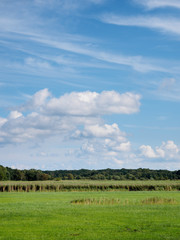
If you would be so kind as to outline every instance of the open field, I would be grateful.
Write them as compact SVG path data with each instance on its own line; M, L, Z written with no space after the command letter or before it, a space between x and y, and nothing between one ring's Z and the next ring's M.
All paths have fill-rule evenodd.
M172 240L179 240L180 232L180 196L179 192L173 191L169 192L165 191L145 191L138 192L122 191L102 192L104 191L94 192L89 192L28 192L20 192L0 193L0 240L51 240L64 239L68 240L72 239L85 240L112 240L142 239L161 240L165 239Z
M168 191L180 191L180 181L167 180L155 181L156 180L150 181L130 181L100 180L101 181L93 180L63 180L61 181L31 181L33 182L27 181L0 181L0 192L16 192L14 191L23 192L30 192L39 191L43 192L54 191L58 192L59 191L114 191L118 190L125 191L159 191L163 190Z

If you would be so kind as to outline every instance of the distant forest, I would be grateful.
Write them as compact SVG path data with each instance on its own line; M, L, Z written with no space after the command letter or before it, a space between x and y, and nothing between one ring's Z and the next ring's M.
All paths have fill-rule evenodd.
M33 181L56 180L71 180L76 179L76 180L80 179L103 180L169 180L176 180L180 179L180 170L175 171L163 170L153 170L140 168L138 169L114 169L90 170L85 169L75 170L63 170L45 171L33 169L28 170L24 170L14 169L0 165L0 180L3 181L7 180L20 181Z

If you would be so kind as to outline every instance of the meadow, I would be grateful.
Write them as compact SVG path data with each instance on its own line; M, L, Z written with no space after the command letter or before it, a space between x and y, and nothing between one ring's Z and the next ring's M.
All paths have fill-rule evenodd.
M0 192L0 240L53 240L64 239L69 240L73 239L82 240L115 240L142 239L161 240L165 239L172 240L180 240L180 193L177 191L69 191L64 192Z

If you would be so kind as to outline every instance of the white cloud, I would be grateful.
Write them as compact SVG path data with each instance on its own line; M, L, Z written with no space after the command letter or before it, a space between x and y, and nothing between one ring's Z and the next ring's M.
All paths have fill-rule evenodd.
M51 65L46 61L38 60L34 58L30 57L29 57L25 59L25 64L33 68L42 69L52 69Z
M120 130L117 124L115 123L111 125L105 124L101 124L101 126L98 122L98 124L91 125L93 124L87 124L85 125L83 130L82 131L78 130L75 131L72 136L74 138L100 138L105 139L105 145L108 146L113 146L118 143L115 142L122 142L126 140L125 135L126 137L126 134L120 131Z
M46 99L51 96L51 94L47 88L44 89L39 91L33 95L32 99L32 103L34 107L41 106L41 105L45 104Z
M180 148L172 141L166 141L168 142L163 142L161 146L160 147L156 147L156 150L158 154L159 152L159 157L163 156L164 158L168 160L171 159L178 159L180 158L179 151L180 153Z
M95 150L93 144L89 144L88 142L84 143L83 143L81 148L83 152L90 153L91 153L91 154L95 152Z
M154 150L153 150L151 146L147 145L144 145L140 146L141 155L148 158L159 158L167 160L175 160L180 159L180 149L174 142L169 140L170 141L165 142L164 141L160 147L157 146Z
M84 159L85 156L91 164L98 164L98 160L108 164L109 167L112 160L115 167L118 160L120 164L128 159L132 159L131 144L126 137L126 133L122 132L116 123L110 124L104 123L103 116L105 114L132 114L139 111L140 101L140 96L135 94L129 93L120 94L114 91L108 91L100 93L94 92L75 92L64 95L58 98L53 97L47 88L37 92L30 98L29 102L24 104L20 112L16 110L12 111L7 118L0 118L0 144L4 147L9 144L18 146L24 143L42 143L42 141L48 141L49 138L58 139L59 144L66 142L71 142L79 144L75 149L69 152L69 159L73 154L77 158ZM45 156L46 149L38 152L43 152L36 157Z
M21 113L17 111L11 111L9 115L10 120L11 119L15 119L23 116L22 113Z
M162 8L169 7L180 8L180 1L178 0L133 0L137 3L141 5L142 5L148 9L149 9Z
M111 125L105 124L102 126L96 125L92 125L86 126L83 134L85 135L83 136L89 136L98 137L103 138L101 137L105 138L113 136L117 136L122 135L117 124L116 125L115 123Z
M139 111L140 103L140 95L129 93L120 94L114 91L108 91L100 93L86 91L88 92L75 92L64 95L58 98L52 97L48 89L42 89L34 94L27 103L22 106L20 106L21 112L17 110L11 111L7 119L2 117L0 120L0 144L17 143L25 142L34 139L42 139L48 137L57 135L63 138L77 138L81 139L88 138L112 138L119 142L125 139L124 134L120 130L117 124L108 125L103 123L103 119L101 117L105 114L131 114ZM79 129L80 125L83 130Z
M61 98L52 98L48 103L45 110L52 114L59 115L57 114L76 115L87 116L94 115L117 114L130 114L135 113L139 111L140 103L140 95L131 93L120 94L114 91L104 91L101 93L87 91L85 92L73 92L60 97Z
M112 161L114 165L118 164L125 164L129 161L135 161L135 156L136 155L132 154L131 145L130 141L127 141L125 133L121 132L117 124L108 125L108 124L101 125L95 124L97 125L88 125L84 127L84 130L76 132L76 138L80 137L81 139L85 138L86 141L79 150L72 151L70 155L75 155L79 158L85 158L90 160L94 159L94 160L97 164L99 161L103 164L105 161L107 167L110 162L112 165Z
M101 18L102 21L106 23L113 24L121 26L127 26L144 27L152 29L156 29L161 31L177 35L180 35L180 19L178 18L164 17L144 16L135 16L131 17L127 16L119 16L111 14L112 15L106 15Z
M124 142L119 144L120 145L113 148L114 149L117 151L129 152L131 149L131 144L128 140L128 142Z
M6 118L1 118L0 116L0 127L8 121Z
M116 137L114 138L112 137L108 139L100 138L96 138L88 139L88 141L83 144L82 147L77 150L72 150L70 154L72 156L76 156L76 158L81 159L85 159L95 166L101 166L105 165L107 169L107 166L112 167L127 166L128 163L132 163L136 162L137 156L133 154L130 148L130 142L123 142L119 141Z
M140 149L141 153L144 157L151 158L157 158L157 156L155 152L154 151L151 146L147 145L144 145L140 146Z
M40 108L44 107L46 102L47 102L47 100L51 95L51 94L47 88L43 89L37 92L32 96L27 96L31 99L21 107L19 108L24 111L26 110L29 110L30 109L35 111L39 109ZM34 113L32 114L36 114L38 113Z
M114 162L119 166L123 166L124 162L124 161L116 159L117 158L114 158Z
M84 159L88 160L86 166L97 168L101 167L128 167L131 163L131 166L143 166L144 162L146 163L148 159L160 159L169 164L169 161L175 162L180 159L180 148L172 141L163 142L161 145L154 148L148 145L141 145L138 152L131 147L131 143L127 138L127 134L121 131L117 123L110 124L104 123L103 114L128 114L136 112L132 108L137 101L139 107L140 101L137 96L129 93L123 95L113 91L100 93L92 92L75 92L64 95L58 98L52 96L48 89L44 89L35 93L27 104L25 104L21 112L17 110L11 111L7 118L0 118L0 145L6 148L10 145L20 146L24 143L41 143L46 140L46 144L52 144L51 139L55 139L56 145L55 149L57 154L57 143L60 145L65 143L70 145L67 147L69 163L71 158L75 160L80 159L84 164ZM35 157L44 157L47 151L52 151L51 149L41 148L40 154ZM53 111L49 110L53 100L58 102L53 107ZM126 112L120 108L125 105ZM49 154L45 157L49 160ZM67 107L62 108L63 104ZM135 107L136 111L140 109ZM62 151L59 150L58 155ZM31 102L31 109L29 106Z

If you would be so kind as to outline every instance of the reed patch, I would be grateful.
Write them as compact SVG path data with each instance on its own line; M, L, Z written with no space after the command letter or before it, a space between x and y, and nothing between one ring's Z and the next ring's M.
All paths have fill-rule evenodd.
M0 181L0 192L53 192L72 191L76 192L83 191L110 191L180 191L180 181L117 181L104 181L88 180L84 181L80 180L72 180L74 181L67 180L63 180L58 182L56 181Z
M129 204L129 200L128 199L120 200L122 199L111 198L113 199L105 198L82 198L84 199L79 199L73 200L72 199L71 204L84 205L127 205Z
M159 204L159 205L163 204L161 205L166 204L177 204L177 201L175 199L171 198L154 197L153 197L149 198L147 198L141 201L143 202L140 203L145 204L151 204L153 205L156 204L154 205Z

